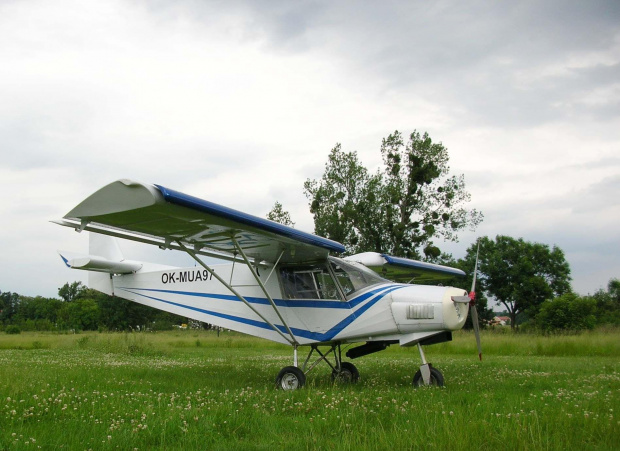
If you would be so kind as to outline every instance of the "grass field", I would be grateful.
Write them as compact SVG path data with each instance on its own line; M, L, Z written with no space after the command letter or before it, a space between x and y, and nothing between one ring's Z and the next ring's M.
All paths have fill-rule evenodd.
M0 334L0 449L141 449L355 449L400 449L620 450L620 332L611 330L572 336L547 337L491 333L483 333L484 361L478 363L473 336L466 332L456 333L454 342L426 347L427 358L443 372L447 387L412 389L411 380L420 363L416 349L392 348L354 361L362 376L359 383L352 386L332 385L329 367L320 364L308 377L308 386L293 393L274 389L275 376L282 367L292 364L291 348L237 334L187 331L126 334L87 333L72 335L25 333L18 335Z

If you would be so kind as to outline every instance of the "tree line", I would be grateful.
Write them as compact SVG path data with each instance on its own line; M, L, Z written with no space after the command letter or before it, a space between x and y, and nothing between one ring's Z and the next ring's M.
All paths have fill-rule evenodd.
M76 331L97 330L121 331L134 330L169 330L175 325L189 322L185 318L120 298L111 296L86 287L79 281L63 285L58 291L59 298L33 297L25 296L10 292L0 292L0 326L8 331L61 331L72 330Z

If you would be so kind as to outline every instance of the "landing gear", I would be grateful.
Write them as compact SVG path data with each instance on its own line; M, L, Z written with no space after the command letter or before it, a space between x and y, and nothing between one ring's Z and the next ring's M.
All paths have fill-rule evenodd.
M360 375L355 365L349 362L342 362L341 357L341 348L339 343L332 345L330 349L326 352L322 352L317 345L312 345L309 353L303 365L297 366L297 348L295 348L295 353L294 366L287 366L281 370L276 379L276 387L283 390L295 390L305 386L306 375L321 362L324 362L332 368L332 379L335 383L348 384L358 382ZM311 359L315 351L319 357L309 365ZM333 364L328 358L333 353Z
M425 355L421 344L418 342L418 349L420 353L422 364L414 376L413 381L413 387L428 386L437 386L442 387L444 384L444 379L442 373L426 361Z
M344 384L348 384L357 383L359 379L359 372L356 367L352 363L348 362L342 362L341 364L340 373L335 368L332 372L332 380L336 383Z
M435 368L429 366L430 372L430 381L428 384L424 382L421 370L418 370L414 376L413 381L413 387L417 388L425 385L442 387L444 384L444 380L443 376L441 372Z
M289 366L282 369L279 373L276 379L276 387L283 390L295 390L300 388L305 385L306 377L302 370L294 366Z
M332 370L331 377L333 382L339 384L353 384L359 381L360 374L356 366L349 362L342 362L340 343L335 343L326 351L321 351L318 345L311 345L309 353L303 364L299 365L297 359L297 346L295 346L294 365L283 368L279 373L276 379L276 388L284 390L296 390L302 388L306 382L306 375L320 363L325 362ZM444 378L441 372L426 361L422 345L418 343L418 348L422 364L413 377L413 387L429 386L444 387ZM356 354L349 352L351 359L364 354ZM375 346L376 348L386 349L384 345ZM360 347L367 351L368 345L364 345ZM315 353L317 354L313 362L310 361Z

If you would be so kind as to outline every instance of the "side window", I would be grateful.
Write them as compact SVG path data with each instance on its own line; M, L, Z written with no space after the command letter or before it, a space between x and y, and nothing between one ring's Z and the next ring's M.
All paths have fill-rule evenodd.
M332 268L336 277L346 296L348 296L356 290L351 279L347 273L343 270L341 266L331 262Z
M285 296L289 299L339 299L338 290L336 285L331 275L325 266L320 265L315 266L293 267L282 267L280 270L280 276Z

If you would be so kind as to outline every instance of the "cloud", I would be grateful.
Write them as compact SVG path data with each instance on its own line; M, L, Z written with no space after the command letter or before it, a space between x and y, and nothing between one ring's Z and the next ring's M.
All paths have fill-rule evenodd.
M314 228L302 187L306 178L320 178L330 149L340 141L345 151L355 151L372 171L380 164L380 139L397 129L406 134L418 128L449 148L453 173L464 174L473 199L471 206L486 213L479 233L493 235L499 233L560 243L569 256L599 268L597 278L607 277L613 267L606 259L618 243L614 227L619 217L612 194L618 191L620 33L617 28L620 6L616 1L574 2L465 3L452 1L426 2L202 2L197 0L124 2L64 1L1 2L0 7L0 97L1 189L8 194L0 207L5 222L0 237L5 256L0 261L4 290L51 295L70 276L56 260L55 248L82 250L82 237L49 223L101 186L121 177L156 183L261 216L279 199L302 231ZM584 278L580 284L587 289L600 282ZM23 277L35 263L38 277ZM475 238L465 232L462 243Z

